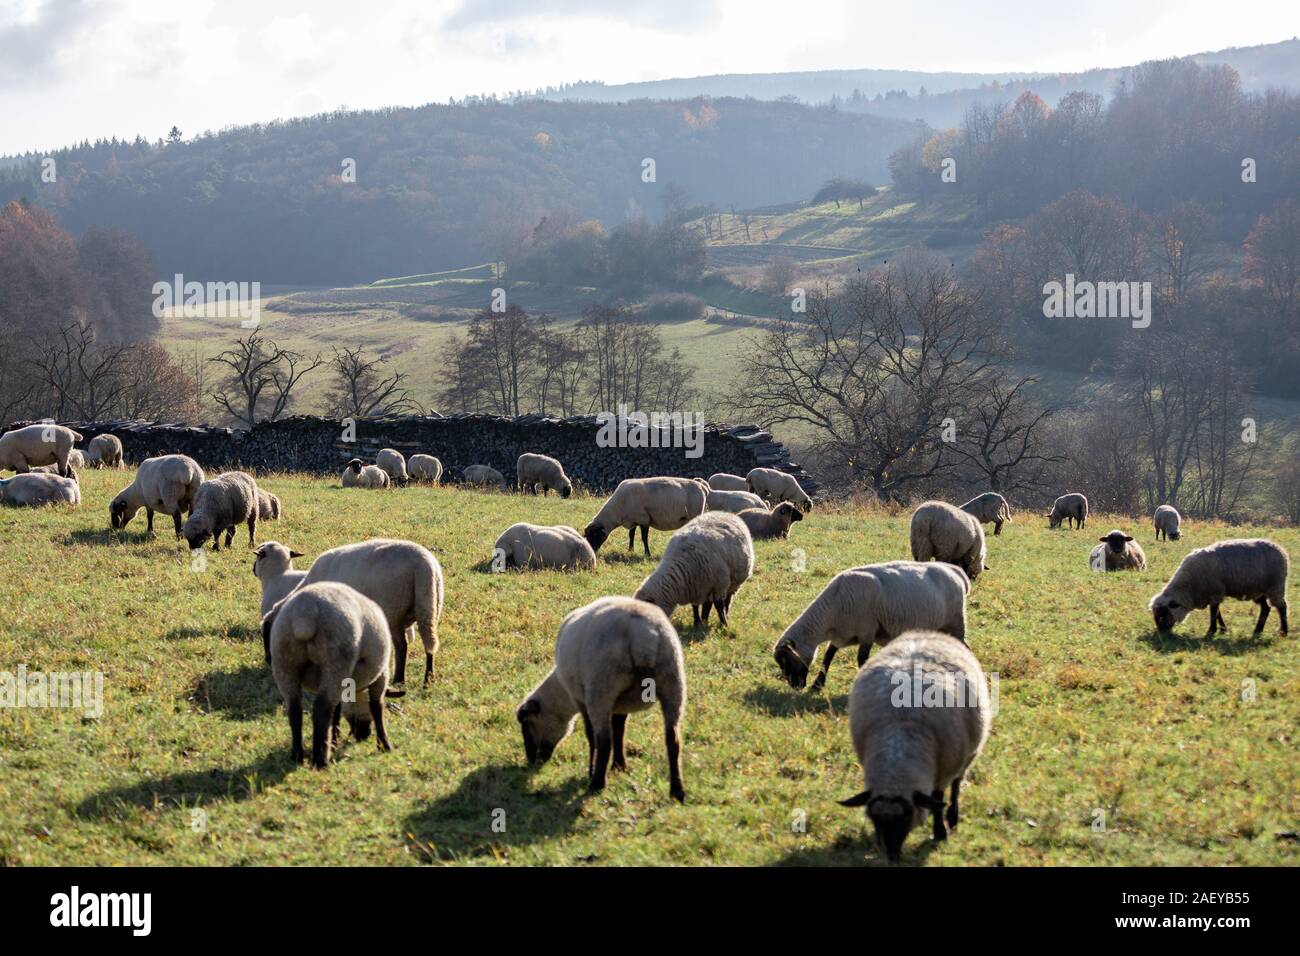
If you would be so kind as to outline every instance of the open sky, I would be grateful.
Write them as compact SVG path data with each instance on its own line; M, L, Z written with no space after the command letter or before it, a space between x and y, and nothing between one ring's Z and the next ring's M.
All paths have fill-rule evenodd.
M1300 7L1292 0L1263 0L1243 5L1211 0L1087 0L1018 0L867 3L855 0L480 0L0 0L0 154L49 149L85 139L112 136L159 138L174 124L188 136L203 130L335 109L421 104L474 93L505 93L584 79L614 83L718 73L861 68L974 71L1071 71L1287 39L1300 31Z

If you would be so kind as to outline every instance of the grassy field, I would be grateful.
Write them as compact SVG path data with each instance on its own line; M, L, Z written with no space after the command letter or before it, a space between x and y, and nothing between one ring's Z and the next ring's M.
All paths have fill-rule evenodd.
M334 545L375 535L410 537L435 550L448 578L436 684L395 702L388 722L394 753L348 742L325 773L290 766L288 726L262 656L257 627L258 590L244 531L232 552L210 553L200 574L170 535L146 541L140 516L122 535L107 530L106 502L131 473L87 472L80 510L0 510L0 670L103 671L105 704L97 720L72 710L0 709L0 864L882 864L860 815L834 803L862 788L845 718L853 655L842 655L824 695L793 690L780 681L769 649L784 626L841 568L906 556L906 517L852 507L818 509L783 542L759 542L756 575L738 595L729 629L693 632L679 609L689 684L684 756L687 803L669 800L658 712L638 714L628 724L629 766L600 796L584 794L585 749L580 730L539 772L527 771L513 709L549 667L557 628L565 613L605 593L629 594L653 565L610 540L594 573L493 574L482 569L497 532L517 519L584 525L598 505L590 498L535 500L452 489L342 490L330 481L280 474L262 478L285 502L287 518L262 533L313 556ZM1154 636L1145 605L1185 552L1230 532L1194 522L1181 542L1155 545L1146 523L1095 515L1088 532L1047 531L1044 520L1025 514L991 542L990 566L972 594L970 643L987 671L998 674L1000 707L987 748L968 777L961 828L942 846L914 831L903 856L906 864L1296 864L1300 848L1275 834L1297 828L1300 668L1294 637L1251 636L1252 606L1224 606L1231 634L1203 640L1204 611L1169 638ZM1146 573L1100 576L1088 570L1089 545L1112 524L1137 529L1153 564ZM1269 532L1300 555L1300 531Z

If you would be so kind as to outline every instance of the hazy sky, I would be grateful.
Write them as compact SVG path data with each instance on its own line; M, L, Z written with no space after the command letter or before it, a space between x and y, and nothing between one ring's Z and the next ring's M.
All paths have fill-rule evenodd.
M1051 0L933 0L874 4L849 0L366 0L0 0L0 153L39 150L109 135L160 137L175 123L188 136L206 129L334 109L419 104L480 92L505 92L585 79L620 82L717 73L857 68L980 71L1070 71L1284 39L1300 32L1300 6L1293 0L1225 4L1220 0L1084 0L1078 4Z

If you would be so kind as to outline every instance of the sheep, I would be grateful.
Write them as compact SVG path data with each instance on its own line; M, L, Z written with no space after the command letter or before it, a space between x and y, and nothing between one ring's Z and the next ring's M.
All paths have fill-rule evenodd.
M252 476L243 472L234 471L223 473L201 484L195 496L192 509L180 531L192 551L201 549L210 536L213 540L213 552L220 551L220 534L225 531L227 550L231 547L237 525L245 523L248 529L249 546L254 546L258 513L258 487Z
M354 487L367 489L386 488L390 486L390 479L387 473L375 465L366 464L362 459L354 458L347 463L340 479L341 485L345 488Z
M912 516L910 524L910 539L912 558L917 561L936 560L959 566L973 584L982 571L987 569L986 558L986 541L982 525L978 518L945 502L929 501L919 505Z
M1179 540L1181 536L1181 515L1175 508L1169 505L1162 505L1155 510L1153 517L1153 523L1156 535L1156 541L1162 540L1160 535L1164 535L1165 540Z
M260 580L262 591L260 615L264 619L272 608L303 582L307 572L293 569L293 559L304 556L300 552L294 551L275 541L268 541L256 548L252 572Z
M68 467L72 470L84 470L87 465L85 454L80 450L75 448L70 451L68 459ZM56 472L57 472L57 465L53 466L42 466Z
M553 489L563 498L568 498L572 492L572 484L559 461L548 456L534 453L525 453L520 455L517 461L517 490L536 494L539 485L544 496Z
M1080 493L1069 493L1056 499L1051 511L1046 515L1049 519L1049 528L1056 529L1065 521L1070 521L1070 527L1076 527L1081 529L1085 526L1089 508L1086 496Z
M30 471L33 466L57 464L57 474L63 477L69 477L69 457L76 442L84 439L81 434L66 427L47 422L14 429L0 435L0 470L12 470L20 474Z
M409 480L406 461L403 455L395 449L389 448L383 448L376 456L375 466L387 474L392 484L405 487Z
M899 636L857 673L850 695L849 714L853 745L863 771L864 790L838 803L847 807L864 807L878 842L891 862L897 862L909 831L929 813L933 814L933 839L946 840L944 790L950 791L946 814L947 827L955 830L959 822L958 798L963 778L989 736L994 709L979 661L964 643L949 635L926 630L910 630Z
M727 473L715 473L708 478L707 482L712 490L723 491L749 491L749 485L745 477Z
M611 755L614 771L625 770L624 735L627 714L660 704L663 713L671 796L680 802L686 798L681 773L681 723L686 701L685 667L680 640L668 617L656 606L622 596L607 596L574 611L564 619L557 638L554 668L528 695L516 712L523 738L526 758L531 766L549 760L558 744L570 733L576 716L582 714L589 750L589 791L603 791Z
M503 474L490 466L479 464L475 464L466 467L462 472L463 483L470 486L488 487L494 485L506 491L506 481Z
M85 456L85 461L97 468L102 467L109 467L119 469L123 467L123 447L119 438L109 433L103 433L91 439L88 444Z
M1003 496L995 492L990 491L982 494L961 505L960 510L972 515L982 523L994 523L994 536L1000 536L1002 529L1003 523L1013 521L1012 514L1009 504Z
M111 529L123 530L141 507L146 510L148 536L154 536L153 522L155 511L167 514L173 518L176 537L182 535L182 513L192 513L199 490L205 479L204 471L193 458L183 455L165 455L147 459L140 464L134 481L115 496L109 507Z
M1206 636L1213 636L1219 628L1228 631L1219 607L1225 598L1253 601L1259 605L1259 615L1254 632L1257 637L1263 630L1271 605L1279 610L1281 635L1288 634L1286 591L1289 563L1287 551L1270 539L1231 539L1189 552L1162 591L1151 599L1149 607L1153 614L1156 627L1161 632L1169 631L1192 611L1208 607L1210 612L1210 627Z
M271 652L271 672L286 704L292 739L292 759L299 764L304 758L302 739L302 690L314 691L312 766L320 770L329 764L332 746L338 742L343 703L353 694L368 696L369 714L381 751L393 750L385 730L383 699L388 685L388 670L393 644L387 623L378 605L352 588L338 582L319 582L301 585L266 617L263 626ZM349 718L358 741L369 735L369 723Z
M917 628L939 630L964 642L966 633L966 600L971 582L960 568L947 563L896 561L853 568L840 572L786 629L773 648L773 656L791 687L802 688L818 645L830 641L819 674L811 689L820 690L825 684L829 666L839 648L857 644L859 667L866 661L873 643L884 645L906 630Z
M584 530L584 534L594 551L598 550L615 528L626 527L629 531L629 551L633 550L636 530L640 526L645 555L649 557L648 532L651 527L661 531L674 531L705 511L707 484L696 479L669 477L630 478L621 481Z
M803 515L795 506L788 502L782 502L769 512L766 507L747 509L739 512L738 516L746 525L754 539L787 538L791 523L803 520Z
M520 522L511 526L498 537L494 546L494 554L502 556L506 568L577 570L594 568L596 561L595 554L589 543L574 528L567 526L543 526Z
M1141 571L1146 570L1147 564L1143 550L1133 537L1119 530L1112 530L1105 536L1099 539L1100 543L1094 547L1090 555L1089 563L1091 568L1108 572L1130 570Z
M788 501L798 506L806 513L812 509L812 500L803 490L793 475L770 468L754 468L748 472L746 478L748 490L758 495L773 504L783 501Z
M707 625L711 607L716 609L720 623L725 627L734 595L752 574L754 563L753 543L747 525L729 512L707 512L694 518L672 535L654 572L647 576L635 594L634 598L654 604L671 617L676 605L691 604L695 626Z
M435 484L440 481L443 471L442 463L435 457L425 454L415 454L408 459L407 464L410 478L414 480L426 480Z
M706 511L720 511L736 513L749 509L760 508L767 511L767 503L758 496L746 491L724 491L710 490L706 495Z
M259 487L257 503L259 520L279 520L282 515L281 503L279 497Z
M350 585L380 605L388 621L396 656L394 685L404 686L408 641L407 628L413 626L417 629L425 651L425 687L432 682L438 639L437 629L444 602L444 579L440 563L429 550L414 542L390 539L373 539L334 548L316 558L304 579L304 584L320 581L336 581Z
M0 499L4 504L16 506L36 506L50 504L66 504L77 506L82 502L79 485L74 470L70 477L40 473L19 474L9 479L0 479Z

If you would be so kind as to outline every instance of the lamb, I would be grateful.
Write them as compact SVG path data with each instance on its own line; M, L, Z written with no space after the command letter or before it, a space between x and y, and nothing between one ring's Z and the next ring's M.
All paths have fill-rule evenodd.
M1163 505L1157 508L1153 516L1153 524L1155 529L1157 541L1161 540L1161 535L1164 535L1165 540L1179 540L1181 536L1181 515L1175 508L1169 505Z
M414 480L426 480L435 484L440 481L443 471L442 463L435 457L425 454L415 454L408 459L407 464L410 477Z
M256 548L253 572L261 583L262 593L259 615L264 619L271 609L302 583L308 572L293 569L293 559L304 556L299 552L294 551L275 541L268 541Z
M525 491L535 494L540 485L543 496L553 489L563 498L568 498L572 492L572 484L559 461L548 456L534 453L525 453L520 455L517 461L517 489L521 492Z
M904 631L916 628L939 630L964 642L966 633L966 599L971 584L962 569L945 563L896 561L848 569L838 574L782 634L772 652L790 686L802 688L818 645L830 641L813 691L824 686L831 661L841 647L857 644L859 666L866 662L872 643L885 645Z
M1013 520L1010 506L1003 496L995 492L990 491L980 495L960 506L960 510L972 515L982 523L994 523L994 535L999 537L1004 522L1009 522Z
M184 455L165 455L147 459L140 464L134 481L117 495L109 505L110 527L116 530L123 530L140 508L145 508L147 517L147 533L152 537L154 513L159 512L172 516L177 538L182 535L182 513L192 513L199 490L205 479L203 469L191 458Z
M987 553L983 527L978 518L945 502L929 501L919 506L912 515L910 526L911 557L917 561L936 560L959 566L973 583L982 571L987 569L986 559Z
M1046 515L1049 519L1049 528L1056 529L1065 521L1070 521L1070 527L1077 527L1081 529L1085 526L1089 508L1087 499L1082 493L1069 493L1056 499L1051 511Z
M270 493L259 487L258 492L258 514L259 520L279 520L282 514L280 499L275 495Z
M89 441L84 460L97 468L102 467L123 468L123 447L119 438L109 433L102 433Z
M340 479L343 488L355 487L367 489L386 488L390 486L390 479L387 473L375 465L366 464L362 459L354 458L347 463Z
M77 507L81 501L81 494L74 470L71 477L40 473L19 474L9 479L0 479L0 499L4 504L16 506L37 506L49 504L68 504Z
M694 625L707 624L711 607L716 609L720 623L725 627L734 595L752 574L754 563L753 543L747 525L729 512L707 512L692 519L670 538L657 568L643 581L634 598L656 605L671 617L676 606L687 603L692 606Z
M502 555L507 568L516 567L530 570L539 569L555 569L569 571L594 568L596 562L595 553L590 544L574 528L567 526L542 526L521 522L513 525L500 535L494 544L494 553Z
M1210 612L1210 627L1206 636L1213 636L1219 628L1228 631L1219 607L1225 598L1253 601L1259 605L1259 615L1254 632L1257 637L1263 630L1271 606L1278 609L1281 635L1288 634L1286 591L1289 563L1287 551L1270 539L1231 539L1189 552L1162 591L1152 598L1149 606L1157 628L1162 632L1169 631L1192 611L1208 607Z
M747 509L739 512L738 516L746 525L753 539L787 538L791 523L803 520L803 515L796 507L788 502L782 502L769 512L766 507Z
M746 478L748 490L774 504L784 501L792 502L806 513L812 509L812 499L805 493L793 475L770 468L754 468L748 472Z
M405 487L409 480L406 461L403 455L395 449L389 448L383 448L376 457L375 466L386 473L392 484Z
M745 477L727 473L716 473L709 477L707 482L712 490L723 491L749 491L749 485Z
M487 465L476 464L465 467L462 474L464 485L486 487L494 485L502 490L506 490L506 482L503 474Z
M686 701L685 667L680 640L667 616L655 606L626 597L608 595L570 613L561 624L556 646L554 668L529 694L517 711L529 765L549 760L558 744L570 733L576 716L582 714L589 750L589 791L603 790L611 757L614 771L625 770L624 736L627 714L660 704L663 714L671 796L681 802L686 798L681 773L681 723Z
M258 487L252 476L243 472L233 471L224 473L202 483L195 496L192 510L180 531L192 551L201 549L210 536L213 540L213 552L220 551L220 534L225 531L227 549L231 547L237 524L247 524L250 547L255 544L256 525L258 518Z
M292 760L300 764L304 757L302 738L302 690L314 691L312 766L319 769L329 765L332 745L337 744L343 705L351 694L368 696L369 713L381 750L392 751L385 729L383 699L387 687L392 641L384 615L376 603L346 585L334 582L305 584L286 598L264 621L264 633L268 634L272 674L286 704L292 739ZM349 718L358 740L369 736L369 726Z
M321 581L335 581L347 584L378 603L388 621L396 656L394 685L404 686L409 626L417 629L425 651L424 685L428 686L433 679L434 657L438 647L437 629L444 602L444 579L440 563L429 550L410 540L373 539L334 548L316 558L304 579L304 585Z
M1143 550L1133 537L1119 530L1112 530L1105 536L1099 539L1100 543L1093 548L1089 558L1090 567L1095 570L1114 571L1132 570L1137 571L1146 570L1147 564Z
M68 467L72 470L84 470L87 464L85 454L80 450L75 448L70 451L68 459ZM57 465L52 466L42 466L57 473Z
M736 513L749 509L760 508L767 511L767 504L763 499L756 495L746 491L723 491L711 490L706 495L706 511L722 511Z
M704 512L708 485L696 479L669 477L624 479L619 484L584 530L584 536L596 552L615 528L626 527L629 531L629 551L633 550L636 530L640 526L645 554L649 557L648 532L651 527L661 531L674 531Z
M76 442L83 439L82 435L66 427L47 422L10 430L0 436L0 470L12 470L20 474L30 471L33 466L55 464L59 476L69 477L69 457Z
M959 821L958 797L963 778L989 736L994 711L980 663L964 643L944 633L911 629L894 640L857 674L849 697L850 734L864 775L864 790L839 804L849 807L865 807L878 842L891 862L897 862L909 831L929 813L933 814L933 839L946 840L944 790L949 790L946 825L955 831Z

